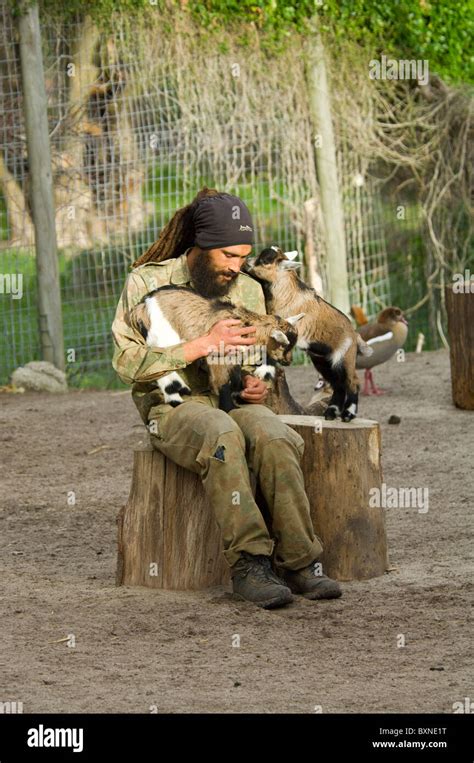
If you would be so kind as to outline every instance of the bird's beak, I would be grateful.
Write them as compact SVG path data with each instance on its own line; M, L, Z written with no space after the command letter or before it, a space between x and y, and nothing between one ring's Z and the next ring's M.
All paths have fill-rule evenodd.
M406 325L408 326L408 322L405 317L401 317L400 320L402 322Z

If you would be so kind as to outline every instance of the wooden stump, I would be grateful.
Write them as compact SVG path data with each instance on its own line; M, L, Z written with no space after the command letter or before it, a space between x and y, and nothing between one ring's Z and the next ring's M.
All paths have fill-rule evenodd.
M309 499L313 526L323 545L324 551L322 558L323 569L329 576L342 581L366 579L382 575L388 569L387 546L383 509L369 506L371 488L381 489L382 475L380 460L381 446L379 424L374 421L359 419L347 424L340 421L329 421L313 416L284 416L279 417L303 437L305 445L302 467L305 479L305 487Z
M446 287L446 305L448 320L448 328L450 344L450 355L452 396L454 405L459 408L467 410L474 410L474 284L465 281L463 292L454 293L452 285Z
M127 503L118 515L118 559L116 583L179 590L196 590L229 583L230 570L222 553L221 535L198 476L177 466L150 446L135 451L131 492ZM369 508L369 489L381 486L380 449L380 434L377 422L358 419L350 424L327 422L318 417L285 415L280 418L301 434L305 441L303 468L314 527L325 548L322 560L325 573L340 580L366 579L383 574L387 566L387 551L382 508ZM267 519L267 510L257 489L257 501Z
M150 445L134 452L134 461L131 492L127 503L118 515L118 559L116 584L141 585L156 588L183 590L196 590L227 583L230 579L230 570L222 553L221 534L205 495L199 476L175 464Z

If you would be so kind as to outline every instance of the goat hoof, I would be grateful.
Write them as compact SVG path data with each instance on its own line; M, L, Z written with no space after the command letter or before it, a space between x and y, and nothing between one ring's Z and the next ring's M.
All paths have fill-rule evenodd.
M338 410L335 407L331 406L329 407L328 407L324 414L325 421L326 420L335 420L338 414Z
M347 423L355 419L356 418L355 414L354 414L350 412L344 412L341 417L342 421Z

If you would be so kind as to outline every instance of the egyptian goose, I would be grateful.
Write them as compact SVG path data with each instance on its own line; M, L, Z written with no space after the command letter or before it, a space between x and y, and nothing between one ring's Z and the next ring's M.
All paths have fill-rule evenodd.
M391 306L381 311L374 322L368 322L358 326L357 331L369 346L374 350L371 356L356 355L356 369L365 369L363 394L368 395L373 394L377 395L384 393L374 383L371 369L389 360L406 342L408 331L408 324L401 309L397 307ZM359 323L361 316L352 309L352 313Z

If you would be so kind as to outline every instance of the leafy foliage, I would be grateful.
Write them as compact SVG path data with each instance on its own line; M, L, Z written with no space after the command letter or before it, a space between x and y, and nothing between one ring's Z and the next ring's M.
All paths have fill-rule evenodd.
M474 0L394 0L388 3L381 3L377 0L253 0L131 0L68 0L68 4L58 4L56 0L40 0L40 8L63 18L88 14L104 28L111 28L114 13L138 15L161 13L165 16L180 11L189 14L206 33L217 33L224 28L233 30L241 43L245 46L258 29L262 34L262 44L276 52L289 36L295 33L310 34L315 22L322 31L341 40L350 39L370 48L374 55L384 54L402 58L428 59L430 70L450 82L474 82ZM17 10L20 0L9 0Z

